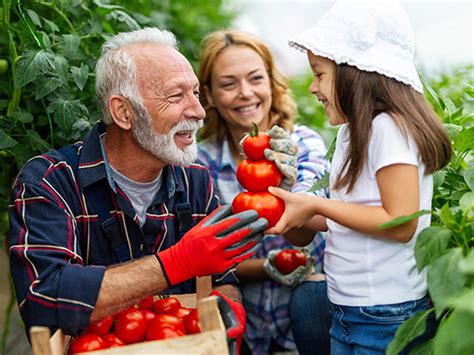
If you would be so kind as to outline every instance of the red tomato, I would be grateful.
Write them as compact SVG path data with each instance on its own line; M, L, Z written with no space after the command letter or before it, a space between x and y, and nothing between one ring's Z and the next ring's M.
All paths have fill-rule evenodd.
M127 344L135 343L140 342L144 340L147 326L148 322L143 314L140 310L132 308L126 312L122 313L119 317L115 329L116 335L121 339Z
M285 249L276 254L275 261L275 265L278 271L279 271L283 274L288 274L295 270L298 267L306 264L307 258L305 254L301 251L296 249Z
M149 310L143 309L144 310L140 310L144 315L148 323L156 317L156 314Z
M109 347L106 341L98 335L90 333L86 333L72 340L70 347L70 351L73 353L79 353L86 352L109 348Z
M247 159L238 164L236 175L238 181L245 189L252 192L267 191L269 186L279 186L283 178L283 176L274 162L266 160L252 161Z
M134 306L127 308L113 315L113 319L115 320L119 320L117 319L123 314L127 312L132 309L138 309Z
M112 325L114 320L113 316L109 316L94 324L89 325L87 329L86 330L87 333L91 333L96 334L100 336L102 336L106 335L109 331Z
M186 329L188 334L194 334L202 332L200 328L199 321L198 313L197 309L192 309L190 313L185 319L185 323Z
M125 343L118 337L114 334L108 334L102 337L106 341L110 348L125 346Z
M179 300L173 297L167 297L169 298L162 299L155 301L152 308L153 312L158 313L156 314L165 313L175 314L178 309L181 308L181 304Z
M156 340L172 338L179 337L185 335L184 333L179 330L169 327L161 327L158 323L157 327L150 323L150 326L147 331L147 340Z
M182 307L178 309L174 315L178 316L180 318L185 318L189 315L192 310L193 309Z
M254 160L261 160L265 159L264 151L266 148L270 148L270 136L266 133L262 132L258 132L258 128L254 122L249 134L245 138L242 144L242 148L245 154L249 159Z
M259 216L267 219L268 223L268 228L273 227L279 220L285 209L284 201L279 198L266 191L262 192L250 192L246 191L238 194L234 199L232 203L232 212L235 214L244 211L252 209L257 211Z
M161 328L162 327L170 327L174 329L178 330L184 333L185 335L186 331L186 328L184 323L184 319L178 317L174 315L168 314L157 314L154 320L152 320L149 326L150 328L153 324L155 328L159 323Z
M140 301L138 305L139 309L144 309L151 310L153 306L154 302L154 297L151 295L144 298L144 299Z

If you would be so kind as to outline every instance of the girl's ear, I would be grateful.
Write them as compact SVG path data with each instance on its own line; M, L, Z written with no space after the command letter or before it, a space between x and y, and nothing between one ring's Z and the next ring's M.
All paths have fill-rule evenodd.
M122 96L118 95L113 95L109 98L108 107L109 111L113 121L119 127L124 130L130 130L133 125L133 121L135 116L133 107L127 99Z
M213 96L212 96L210 88L207 85L203 87L203 88L207 103L212 107L215 107Z

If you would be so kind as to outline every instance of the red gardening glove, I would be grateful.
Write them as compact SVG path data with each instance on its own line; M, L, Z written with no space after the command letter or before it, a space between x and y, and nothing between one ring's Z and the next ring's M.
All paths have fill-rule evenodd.
M263 237L263 232L267 226L267 220L259 217L256 211L250 210L231 216L231 205L219 208L186 233L178 243L161 252L157 255L169 284L173 286L194 277L220 274L234 267L239 263L251 257L257 249L257 244Z
M214 290L209 295L218 297L218 304L223 321L226 327L230 353L231 355L240 353L240 349L244 334L246 325L246 313L242 304L236 301L234 301L219 292ZM233 343L237 344L235 347Z

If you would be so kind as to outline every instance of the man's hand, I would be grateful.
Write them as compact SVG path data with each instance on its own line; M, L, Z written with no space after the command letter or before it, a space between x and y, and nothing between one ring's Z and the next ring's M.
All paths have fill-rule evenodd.
M289 287L293 287L306 280L311 274L314 270L314 262L315 260L313 256L308 256L308 252L306 248L301 250L307 255L307 260L305 265L297 267L294 271L290 273L285 275L279 272L275 266L275 259L276 255L281 250L273 250L269 252L268 256L265 261L263 266L265 271L271 279L285 286Z
M235 215L231 215L231 206L227 205L219 208L186 233L178 243L163 251L159 252L157 256L162 266L164 272L171 286L175 285L194 277L211 275L223 273L234 267L239 263L251 257L260 245L256 244L263 238L263 232L269 223L263 218L258 218L257 212L253 210L246 211Z
M224 323L226 327L230 353L232 355L239 354L245 330L246 322L246 313L242 304L233 300L217 291L214 290L209 296L217 296L219 309Z
M270 145L271 149L265 149L265 158L274 162L285 177L279 187L289 191L291 187L295 182L298 176L297 165L297 160L298 148L295 142L292 141L289 134L285 130L278 126L273 126L267 133L271 136Z

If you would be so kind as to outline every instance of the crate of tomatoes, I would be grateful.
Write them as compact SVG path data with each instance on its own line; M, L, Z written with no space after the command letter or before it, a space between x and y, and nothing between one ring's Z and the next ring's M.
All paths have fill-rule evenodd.
M79 354L92 352L96 355L133 354L189 354L191 348L194 354L228 354L228 348L225 328L218 307L216 297L203 297L209 294L210 286L210 277L197 279L197 293L167 296L162 295L146 297L139 303L112 316L107 317L98 323L92 324L79 336L74 338L65 337L59 331L49 340L49 329L42 327L32 327L30 332L33 351L34 354Z

